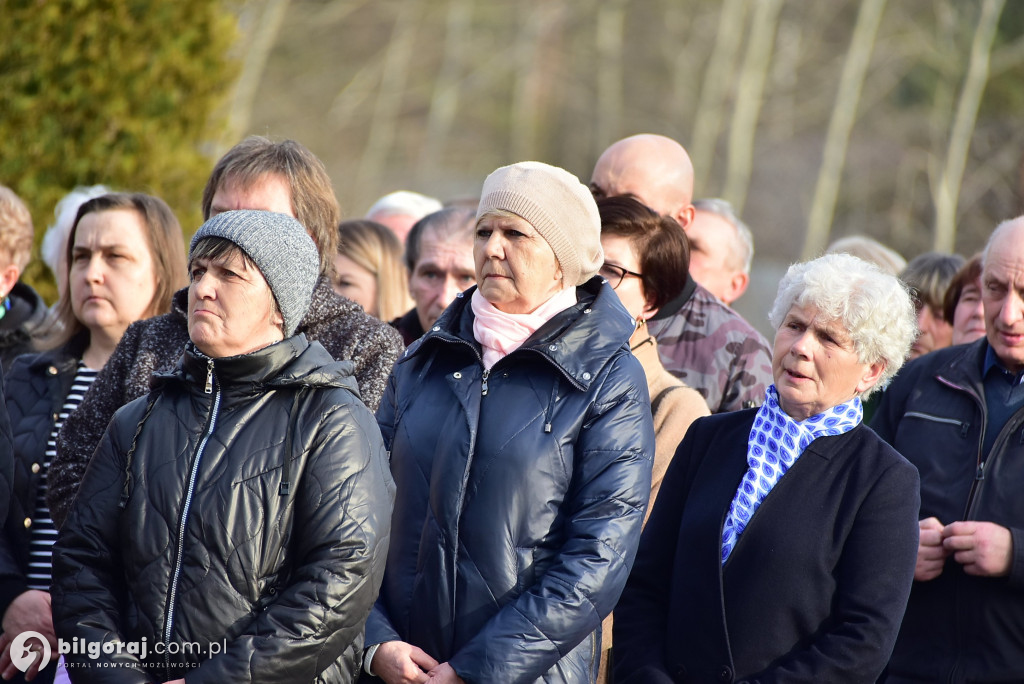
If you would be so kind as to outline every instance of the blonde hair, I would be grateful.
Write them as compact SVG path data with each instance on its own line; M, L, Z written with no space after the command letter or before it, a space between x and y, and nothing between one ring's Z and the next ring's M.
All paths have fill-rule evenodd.
M403 248L395 234L383 225L369 220L360 219L341 222L338 226L338 252L373 274L376 280L376 300L378 317L383 321L390 321L406 313L413 305L408 293L407 272L403 263Z
M6 252L10 262L17 266L22 272L30 260L33 238L33 226L30 212L22 200L8 187L0 185L0 249Z

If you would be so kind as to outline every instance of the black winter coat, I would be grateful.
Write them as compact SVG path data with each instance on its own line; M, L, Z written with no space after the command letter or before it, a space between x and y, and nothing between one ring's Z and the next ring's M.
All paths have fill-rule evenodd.
M943 525L960 520L990 521L1010 529L1013 554L1008 576L994 578L968 575L952 556L948 558L940 575L928 582L915 581L889 669L889 682L1024 682L1024 408L1012 415L997 436L986 459L981 458L987 414L981 371L988 344L985 337L971 344L942 349L925 355L906 365L886 392L871 426L918 467L921 475L921 502L919 518L937 517Z
M176 373L154 377L154 392L123 407L114 417L91 463L54 551L54 618L58 637L98 642L147 640L151 650L146 660L124 652L101 656L124 667L83 667L92 661L81 655L68 655L76 683L165 681L186 676L189 682L351 682L357 674L364 622L376 596L383 571L394 490L380 433L368 409L359 401L348 363L334 361L320 345L299 335L247 355L212 360L188 347ZM201 652L166 656L154 653L156 643L199 643ZM224 652L208 657L210 644L226 644Z
M634 326L613 291L597 277L577 289L578 303L553 317L521 346L485 372L473 332L472 289L456 299L431 330L397 363L378 414L400 495L392 521L393 537L381 596L367 625L367 645L397 639L412 643L453 668L466 683L594 682L598 668L601 620L613 609L631 567L649 495L655 441L644 372L626 345Z
M643 535L633 571L615 613L614 644L615 682L626 684L722 683L777 684L867 684L875 680L887 662L910 590L918 542L918 476L910 464L863 424L843 435L816 438L766 496L723 567L721 560L722 528L731 503L747 468L747 445L756 409L698 419L693 423L671 463Z
M13 469L14 477L14 491L10 501L10 511L0 535L0 616L14 599L28 589L27 582L31 528L37 498L44 474L42 468L46 446L58 415L69 393L84 346L84 338L80 337L59 349L36 354L21 355L12 365L5 380L5 397L12 424L14 451Z

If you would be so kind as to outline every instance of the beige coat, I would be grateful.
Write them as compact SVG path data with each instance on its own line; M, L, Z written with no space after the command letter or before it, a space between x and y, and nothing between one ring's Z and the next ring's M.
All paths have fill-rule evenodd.
M691 423L699 417L710 415L709 408L700 393L689 387L666 370L660 360L655 339L650 335L645 326L641 326L629 340L634 355L641 363L645 372L652 405L656 444L650 501L644 522L650 514L665 474L675 452ZM602 651L598 683L603 684L609 680L610 672L608 664L612 640L613 615L609 615L602 623Z

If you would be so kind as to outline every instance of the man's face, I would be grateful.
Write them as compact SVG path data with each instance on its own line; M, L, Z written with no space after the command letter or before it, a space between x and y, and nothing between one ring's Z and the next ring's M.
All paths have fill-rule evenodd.
M241 210L259 210L276 212L296 217L292 206L290 186L284 178L275 174L267 174L246 188L228 179L223 180L214 195L211 202L210 217L226 211Z
M409 292L416 305L417 315L424 331L429 330L447 306L455 299L456 295L476 283L472 241L460 240L449 242L439 239L434 231L426 230L420 238L419 258L409 278Z
M1016 230L1009 230L997 238L989 248L982 275L982 294L987 338L991 347L1005 367L1014 373L1024 369L1024 250L1019 239L1024 236L1024 227Z
M737 239L735 227L716 213L698 210L694 219L685 229L690 246L690 258L689 273L695 280L725 303L730 304L742 295L742 290L738 291L739 282L743 282L742 273L742 268L737 266L739 259L735 252Z

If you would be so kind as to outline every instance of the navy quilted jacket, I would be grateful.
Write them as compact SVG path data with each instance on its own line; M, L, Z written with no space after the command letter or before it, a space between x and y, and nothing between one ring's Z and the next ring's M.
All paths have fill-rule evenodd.
M188 682L350 682L356 677L364 623L376 596L383 571L394 489L378 427L358 397L348 362L334 362L322 346L299 335L251 354L211 361L189 346L176 372L155 378L153 394L125 405L114 417L90 465L55 550L53 605L57 636L99 642L148 640L148 659L124 652L101 657L122 667L88 667L88 657L68 655L75 682L148 682L187 677ZM227 644L225 652L209 657L206 651L165 656L155 653L157 643ZM140 420L144 420L129 464L128 457Z
M595 682L599 658L601 621L614 607L632 564L649 496L655 442L645 375L626 345L634 326L613 291L596 276L577 290L578 303L553 317L520 347L485 372L474 336L470 292L455 300L434 327L397 364L377 417L391 452L391 467L400 493L393 518L393 536L381 596L367 625L367 645L397 639L415 644L440 661L447 661L466 683Z

